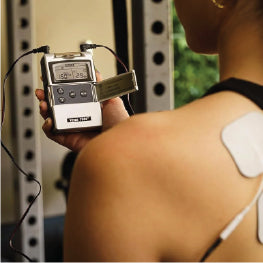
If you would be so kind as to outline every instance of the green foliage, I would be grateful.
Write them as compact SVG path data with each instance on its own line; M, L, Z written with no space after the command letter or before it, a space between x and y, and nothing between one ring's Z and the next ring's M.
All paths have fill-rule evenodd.
M197 54L190 50L187 45L185 38L184 30L178 19L176 15L175 10L173 10L173 24L174 32L173 36L174 40L174 61L175 65L174 74L175 98L175 108L179 107L196 99L202 96L207 90L210 87L217 82L219 77L218 74L217 56L210 56Z

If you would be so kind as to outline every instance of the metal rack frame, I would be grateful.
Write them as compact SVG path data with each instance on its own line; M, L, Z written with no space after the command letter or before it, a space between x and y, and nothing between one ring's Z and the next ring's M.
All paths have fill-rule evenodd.
M16 146L16 159L21 167L27 172L36 177L41 183L40 135L38 125L38 112L35 105L34 90L37 84L36 79L36 57L29 55L21 60L15 67L11 81L10 89L13 96L12 116L15 116L13 123L15 138L14 142ZM11 58L12 61L30 49L34 48L34 29L33 0L7 0L9 26L8 30L9 34L9 42ZM20 243L22 252L35 261L44 261L44 240L43 217L43 200L41 194L32 207L29 213L21 227ZM38 191L38 185L28 179L21 173L17 171L17 177L16 177L18 188L16 199L19 200L19 218L23 214L32 199ZM22 257L17 260L24 260ZM13 244L17 247L19 244Z
M135 111L139 112L160 111L174 109L173 65L172 31L171 8L171 0L132 0L132 13L133 35L133 56L134 66L137 76L140 90L140 94L133 98L133 102L135 105Z
M132 0L133 42L133 60L138 79L140 90L139 94L132 98L136 113L137 112L168 110L174 108L173 79L173 57L171 35L172 26L171 19L171 0ZM37 85L36 79L36 59L33 55L24 58L14 69L13 78L12 92L14 99L13 109L15 138L14 142L17 147L17 153L16 158L20 166L26 171L32 174L41 182L41 178L40 137L38 125L38 113L35 109L34 87ZM35 47L34 42L34 23L33 6L34 0L7 0L8 9L9 24L9 45L13 60L18 57L23 53ZM44 253L43 202L41 194L30 211L26 220L21 227L21 248L24 253L36 261L44 261L45 257ZM38 186L30 181L26 180L22 173L17 173L18 187L18 195L16 198L19 202L19 210L20 216L26 210L28 203L38 191Z

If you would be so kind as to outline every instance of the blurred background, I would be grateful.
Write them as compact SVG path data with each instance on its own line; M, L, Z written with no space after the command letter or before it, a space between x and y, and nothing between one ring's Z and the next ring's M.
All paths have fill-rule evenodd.
M172 8L173 26L173 38L174 60L174 70L173 74L174 78L174 94L175 108L179 107L196 99L202 96L207 90L210 87L219 80L218 63L217 56L209 55L203 55L197 54L190 50L187 45L183 28L179 21L174 8Z
M213 56L206 56L195 54L187 47L183 29L176 15L172 0L139 0L120 0L116 1L104 0L37 0L1 0L1 83L14 58L15 50L14 36L10 38L10 32L15 25L15 18L11 16L12 8L8 7L8 1L21 6L31 5L31 14L30 29L32 33L32 48L38 47L42 45L50 45L52 53L56 52L79 51L79 44L87 41L108 46L122 53L124 45L120 36L116 37L118 30L118 19L126 19L127 38L125 40L128 48L125 55L120 56L137 72L140 91L140 95L131 99L137 113L155 110L165 110L179 107L202 96L208 88L218 80L217 58ZM66 199L64 185L70 174L76 155L46 138L41 129L43 121L38 115L38 103L35 98L32 102L33 111L36 113L34 125L39 134L39 146L37 150L41 165L39 165L43 189L43 220L45 256L45 261L62 261L62 245L64 216L66 209ZM2 261L20 261L8 245L8 240L15 223L18 219L19 196L18 192L19 184L18 174L6 153L1 150L1 246ZM19 157L19 150L16 144L19 140L17 123L14 121L16 113L23 110L15 108L14 96L19 97L11 86L13 80L9 80L6 87L6 102L5 121L2 131L2 139L12 153ZM94 54L94 62L104 79L120 73L114 57L104 49L95 49ZM29 92L33 93L35 88L41 88L40 71L39 62L42 56L38 54L35 58L34 85ZM169 57L167 64L162 65L158 59L159 50L166 46L172 49L163 54ZM147 66L148 61L153 62L147 52L147 48L157 49L153 57L154 65ZM116 5L120 7L125 1L126 17L121 16L121 10L116 9ZM29 251L38 246L31 237L29 241ZM149 27L150 37L147 33L147 22L154 26ZM148 95L147 85L153 85L153 87ZM144 50L138 51L137 46L141 43ZM153 78L157 78L156 84L150 84ZM151 47L149 43L159 45L157 48ZM161 22L165 25L163 30ZM145 60L140 60L143 55ZM151 77L151 81L146 79ZM147 42L150 38L151 42Z

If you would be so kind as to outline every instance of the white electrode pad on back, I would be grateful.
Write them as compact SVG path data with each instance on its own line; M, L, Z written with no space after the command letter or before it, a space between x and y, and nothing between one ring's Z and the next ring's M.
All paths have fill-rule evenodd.
M251 112L241 117L228 125L223 129L222 134L222 139L224 144L229 151L237 166L241 174L247 177L252 178L256 177L263 173L263 113L257 112Z
M239 118L225 127L222 132L222 140L226 148L227 148L235 162L241 174L246 177L250 178L254 178L262 174L263 174L263 113L257 112L251 112ZM261 244L263 244L263 191L258 199L257 211L258 217L258 239Z

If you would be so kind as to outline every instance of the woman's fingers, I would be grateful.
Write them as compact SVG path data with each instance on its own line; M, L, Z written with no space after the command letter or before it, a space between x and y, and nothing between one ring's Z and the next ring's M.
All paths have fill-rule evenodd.
M53 125L52 120L51 118L47 118L44 123L42 127L43 130L46 136L50 139L64 146L73 151L78 152L83 148L90 139L94 137L98 134L97 132L81 133L60 133L62 134L52 132Z
M52 122L51 118L47 118L44 123L42 127L43 131L47 134L51 133L52 126Z
M35 92L35 94L39 101L40 101L39 106L41 116L45 119L48 117L48 108L47 104L45 100L45 96L44 91L40 89L36 89Z
M52 131L52 120L51 118L47 118L42 126L42 128L47 137L56 142L63 145L64 136L59 134L54 134Z
M45 97L44 90L40 89L36 89L35 92L35 94L39 101L45 100Z
M46 101L40 101L39 105L40 113L44 120L45 119L48 117L48 107Z

